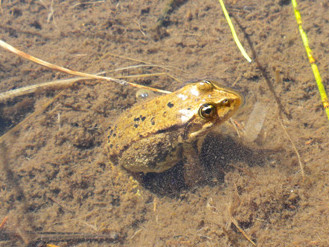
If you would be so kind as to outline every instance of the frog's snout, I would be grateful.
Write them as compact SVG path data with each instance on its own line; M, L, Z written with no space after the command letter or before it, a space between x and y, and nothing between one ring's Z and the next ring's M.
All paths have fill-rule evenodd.
M242 106L244 105L244 96L238 92L232 89L226 88L225 89L225 97L231 102L230 107L231 109L236 110Z
M242 94L238 93L237 92L238 97L238 101L239 101L238 107L240 107L244 106L245 102L245 98Z
M244 100L244 96L238 93L236 93L236 100L235 98L236 103L236 107L238 108L244 105L245 101Z
M231 117L240 107L244 103L243 96L238 93L234 91L229 91L226 96L219 104L217 108L217 113L221 121L225 120Z
M240 93L233 91L235 92L231 92L232 95L230 96L231 102L231 108L234 110L236 110L241 107L244 103L244 98Z

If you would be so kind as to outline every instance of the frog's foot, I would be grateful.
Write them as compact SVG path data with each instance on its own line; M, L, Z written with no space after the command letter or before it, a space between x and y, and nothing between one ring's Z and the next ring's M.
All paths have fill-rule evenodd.
M196 185L205 181L206 179L206 173L204 168L201 164L199 160L199 158L197 154L191 154L185 157L185 160L186 158L184 165L184 180L186 185L190 187L192 187Z

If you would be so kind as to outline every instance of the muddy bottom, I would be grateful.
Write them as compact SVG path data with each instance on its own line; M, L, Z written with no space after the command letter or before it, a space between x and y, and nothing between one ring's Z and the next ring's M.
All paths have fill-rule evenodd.
M72 69L92 73L100 73L140 84L172 91L182 87L188 81L208 78L243 94L245 103L233 118L236 128L229 122L220 126L206 137L199 155L200 163L204 171L204 179L193 184L193 176L186 181L186 165L182 163L160 174L135 175L110 162L106 151L107 133L116 118L137 102L138 89L113 83L93 80L76 82L69 88L44 90L0 102L0 134L15 128L1 140L0 213L0 246L43 246L50 244L65 246L252 246L241 230L258 246L329 246L328 124L319 95L300 37L290 1L225 1L242 43L250 55L255 51L259 63L248 63L242 56L235 44L218 2L214 1L177 1L170 11L165 12L170 1L2 1L0 9L0 31L2 40L38 58ZM329 39L328 16L329 6L325 1L298 1L305 28L324 83L328 89ZM0 60L0 92L21 87L71 77L34 64L1 49ZM267 110L261 131L255 140L250 140L242 131L256 103ZM157 73L153 76L126 77L151 73ZM304 165L304 177L299 163ZM300 161L293 146L300 153Z

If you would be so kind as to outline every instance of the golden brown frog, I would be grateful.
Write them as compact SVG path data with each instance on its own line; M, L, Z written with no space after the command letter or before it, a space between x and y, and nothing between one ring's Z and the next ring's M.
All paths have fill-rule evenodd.
M193 157L194 161L198 150L206 134L214 127L220 124L231 117L241 105L242 97L237 92L224 88L220 87L213 82L207 80L203 80L198 82L189 84L172 93L160 96L150 100L139 103L123 113L121 115L110 129L108 136L108 150L111 161L122 166L132 172L141 172L145 173L152 172L162 172L172 167L180 161Z

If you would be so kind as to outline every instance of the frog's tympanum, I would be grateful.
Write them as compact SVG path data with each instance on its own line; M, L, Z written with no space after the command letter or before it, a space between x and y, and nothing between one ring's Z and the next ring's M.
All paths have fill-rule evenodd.
M242 100L241 95L232 90L221 87L210 81L204 80L198 82L188 84L175 92L157 97L137 104L121 114L109 131L107 145L110 159L113 163L121 165L128 170L132 172L155 172L159 173L165 171L181 161L190 161L192 156L194 161L198 151L206 134L214 127L219 125L228 119L234 114L241 104Z

